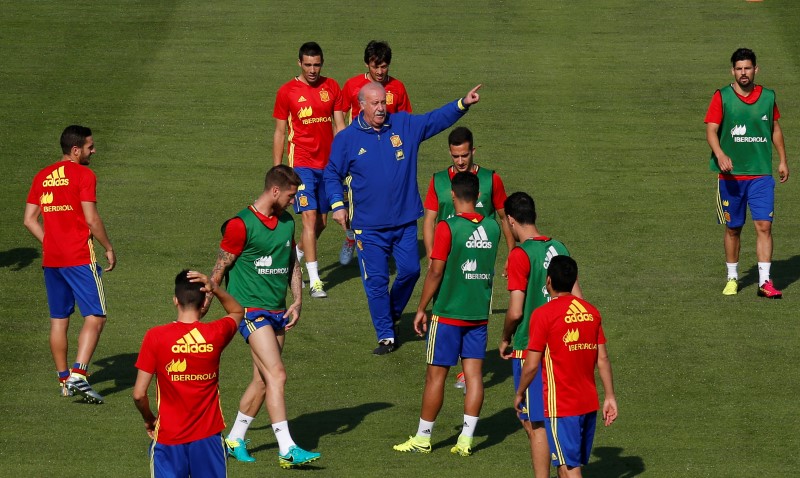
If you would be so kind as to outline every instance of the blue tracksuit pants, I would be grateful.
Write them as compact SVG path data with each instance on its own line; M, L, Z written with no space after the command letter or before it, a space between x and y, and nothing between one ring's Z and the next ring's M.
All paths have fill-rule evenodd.
M369 309L378 340L395 337L394 320L399 319L411 296L416 283L420 275L419 253L417 239L417 223L416 221L397 227L374 230L355 230L358 249L358 259L362 282L366 293ZM391 289L389 289L389 256L395 257L397 275Z

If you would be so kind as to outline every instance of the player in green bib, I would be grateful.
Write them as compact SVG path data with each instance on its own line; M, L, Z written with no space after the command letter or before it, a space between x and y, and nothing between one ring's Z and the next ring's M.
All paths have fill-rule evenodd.
M508 223L514 239L521 243L509 253L508 275L509 304L498 349L503 359L511 360L515 391L518 387L522 369L527 354L531 313L537 308L551 300L546 288L547 270L552 257L570 254L561 242L541 234L536 225L536 210L533 198L524 192L517 192L510 195L505 202ZM534 473L537 478L549 477L550 455L545 424L541 368L529 387L522 413L518 415L529 439ZM577 280L571 293L578 297L583 297Z
M240 400L238 416L226 440L229 454L242 462L254 462L246 448L245 432L265 401L279 448L279 465L284 468L299 466L318 459L321 454L306 451L296 445L289 432L284 393L286 374L281 357L286 331L294 327L300 317L302 277L294 246L295 223L293 218L286 209L294 202L301 179L293 169L285 165L276 165L267 172L264 191L253 203L223 225L223 235L217 260L211 275L213 282L220 283L227 272L228 291L245 309L245 317L238 329L250 347L253 358L253 378ZM290 283L294 301L287 309L285 296Z
M719 223L725 225L724 245L727 271L727 281L723 291L724 296L738 294L738 268L741 234L748 207L756 230L756 252L759 276L757 296L780 299L783 294L774 285L770 277L773 242L771 231L774 212L774 198L775 180L772 175L772 163L773 145L779 157L778 172L781 184L789 178L783 134L778 121L780 113L776 104L774 91L755 84L755 76L758 70L755 53L747 48L739 48L731 56L732 72L735 82L715 92L705 118L707 141L711 149L710 169L718 174L717 214Z
M395 451L427 453L431 451L430 439L434 423L443 403L445 381L450 368L458 363L460 357L466 379L467 391L465 396L463 428L456 444L450 452L463 456L471 455L473 438L484 396L482 377L482 366L487 344L487 326L490 313L494 269L500 232L497 222L476 212L475 206L479 193L479 178L468 172L459 172L452 178L451 195L455 207L456 215L439 223L436 227L430 267L427 273L414 324L415 332L421 336L427 332L427 370L418 430L416 435L393 447ZM425 310L432 299L433 305L430 324Z

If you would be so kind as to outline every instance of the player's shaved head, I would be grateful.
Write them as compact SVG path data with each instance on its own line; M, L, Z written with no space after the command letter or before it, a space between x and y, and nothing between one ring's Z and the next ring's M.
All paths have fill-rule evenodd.
M205 294L200 290L203 286L203 282L191 282L187 274L189 270L184 268L175 278L175 293L178 303L181 307L199 310L202 306L205 299Z
M479 181L477 175L467 172L458 172L453 177L451 183L451 188L455 197L456 198L465 202L476 203L480 192Z
M578 272L578 267L576 261L569 256L561 255L557 255L551 259L550 263L547 269L547 275L550 279L552 288L554 292L566 293L571 292L577 280Z

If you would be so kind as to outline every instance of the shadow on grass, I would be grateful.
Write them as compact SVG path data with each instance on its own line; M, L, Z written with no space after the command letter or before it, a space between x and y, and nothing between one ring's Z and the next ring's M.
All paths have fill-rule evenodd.
M133 353L110 356L93 362L93 366L102 368L90 374L89 381L92 385L101 395L106 396L115 394L132 388L135 382L137 371L134 365L139 354ZM102 390L98 386L105 386ZM114 383L108 385L109 381Z
M483 366L484 380L484 388L487 389L501 383L505 382L508 378L512 376L512 362L504 359L500 357L498 349L487 350ZM513 400L514 392L513 388L509 385L508 393L510 404Z
M32 264L34 260L40 257L40 254L38 250L33 248L16 248L6 251L0 252L0 268L9 267L13 271L18 271Z
M346 433L356 428L368 414L392 407L392 403L382 402L372 402L352 407L348 407L304 414L288 422L292 436L300 447L310 450L318 449L320 437L327 435L337 435ZM254 452L277 448L277 442L272 442L252 448L250 452ZM270 425L259 427L252 427L251 430L262 430L271 429Z
M487 437L484 441L476 445L473 450L475 452L490 448L503 442L508 436L513 434L522 429L522 427L512 407L508 407L488 417L480 417L476 430L475 437ZM461 430L461 425L454 427L456 432L452 436L445 440L434 445L433 449L446 448L449 450L456 443ZM509 403L512 403L513 396L509 399ZM527 440L527 436L523 439Z
M587 475L592 476L600 476L610 478L630 478L641 475L645 470L644 462L641 457L635 456L622 456L623 449L619 447L599 447L594 449L592 453L598 460L590 463L583 467Z
M340 264L337 258L337 261L322 268L319 271L321 278L325 284L326 292L334 288L338 285L351 280L360 280L360 270L358 266L354 261L358 260L354 258L353 262L345 266ZM304 262L302 267L305 267Z
M789 286L800 279L800 255L795 256L784 260L773 261L770 271L771 277L776 282L776 287L780 290ZM740 286L740 290L747 286L753 285L757 285L758 281L758 267L755 263L739 281Z

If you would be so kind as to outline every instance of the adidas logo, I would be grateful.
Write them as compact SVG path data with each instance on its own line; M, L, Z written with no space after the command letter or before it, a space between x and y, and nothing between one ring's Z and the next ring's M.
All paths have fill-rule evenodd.
M306 102L307 101L305 97L301 95L298 100L298 103Z
M477 268L477 261L475 259L469 260L468 260L464 262L461 266L461 268L462 272L473 272L478 269Z
M278 433L282 431L280 428L275 428L274 431L274 433Z
M421 432L424 434L431 434L431 430L430 429L426 429Z
M488 240L488 237L483 226L479 226L477 230L474 231L466 243L466 247L469 248L490 249L493 245L491 241Z
M46 192L41 195L40 200L40 205L52 204L53 200L53 193L51 192Z
M269 267L273 264L273 260L271 256L263 256L254 261L255 268L256 267Z
M475 206L477 208L482 208L483 206L482 202L480 201L478 201Z
M574 299L569 307L569 312L565 315L564 320L565 323L585 322L591 322L594 320L593 315L586 310L586 309L578 300Z
M286 245L286 247L290 247L291 243L291 240L287 240L285 247Z
M185 372L187 367L186 359L181 360L177 360L177 361L173 359L165 366L167 373L176 373Z
M747 130L745 125L736 125L731 129L730 134L733 136L742 136L746 134Z
M463 423L463 427L465 428L469 428L469 426L467 422L466 421Z
M579 330L577 329L571 329L573 330L568 330L563 337L563 341L566 345L567 344L578 341L579 337Z
M766 114L764 115L763 115L761 119L764 121L768 121L768 118Z
M195 328L181 338L178 339L171 349L173 353L207 353L213 351L213 344L207 344L205 339L199 331Z
M559 255L556 249L552 246L550 246L547 250L547 251L545 255L545 259L543 262L543 266L546 270L548 268L551 261L553 257Z
M306 118L312 116L312 109L311 105L306 107L300 108L298 111L297 117L303 119L301 118Z
M69 179L65 177L64 166L60 166L60 167L52 171L46 178L42 183L42 187L52 187L65 186L69 185Z
M358 151L358 155L362 155L366 153L367 152L364 148L360 148L359 153Z

